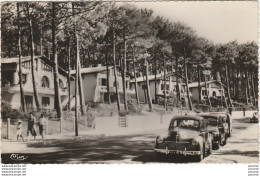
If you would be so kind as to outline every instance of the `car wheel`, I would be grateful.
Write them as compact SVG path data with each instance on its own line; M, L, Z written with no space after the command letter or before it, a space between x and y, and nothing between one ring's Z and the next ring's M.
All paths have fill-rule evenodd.
M196 156L196 161L199 162L203 160L204 159L205 149L205 145L203 145L201 151L200 149L201 153L201 154Z
M214 143L213 142L209 143L209 146L207 152L207 156L209 156L210 155L212 151L212 145L213 147L212 143Z
M225 138L223 142L223 145L226 145L227 139L227 135L226 133Z

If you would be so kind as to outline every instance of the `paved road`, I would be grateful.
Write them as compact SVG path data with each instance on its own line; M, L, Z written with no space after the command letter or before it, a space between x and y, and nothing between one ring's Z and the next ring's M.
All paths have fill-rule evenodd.
M22 143L19 144L20 148L16 147L15 153L19 153L19 156L28 156L27 159L20 161L10 159L10 155L15 151L11 150L2 151L2 163L68 163L66 164L75 163L156 163L160 162L167 163L183 163L196 162L192 159L187 157L167 158L161 162L157 160L153 150L154 142L156 135L164 132L166 130L157 130L155 131L151 131L144 134L138 134L125 136L103 137L89 139L58 142L28 143L30 144ZM219 150L215 151L201 162L205 163L234 163L238 162L253 163L258 163L258 124L252 124L248 123L248 119L241 119L233 121L233 133L232 137L228 139L228 143ZM8 146L12 146L17 146L17 142L8 142Z

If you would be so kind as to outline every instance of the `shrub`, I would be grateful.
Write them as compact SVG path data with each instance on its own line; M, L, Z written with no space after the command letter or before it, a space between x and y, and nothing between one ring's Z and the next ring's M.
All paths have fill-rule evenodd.
M16 109L13 109L9 103L5 102L1 102L1 118L4 119L10 118L11 119L27 119L29 117L29 113L25 113L20 111Z
M128 99L128 107L129 113L134 114L140 114L141 113L141 109L139 105L138 105L136 100L134 99Z

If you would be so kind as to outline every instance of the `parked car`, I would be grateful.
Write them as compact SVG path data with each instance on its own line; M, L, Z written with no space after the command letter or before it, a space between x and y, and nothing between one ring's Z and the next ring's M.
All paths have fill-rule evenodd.
M226 131L227 137L231 137L232 131L232 118L231 114L224 112L210 112L210 114L214 115L218 115L223 117L224 119L224 125L223 123L224 127L225 131Z
M202 114L204 115L200 115L207 121L208 126L208 130L210 133L212 137L212 148L215 149L219 149L220 147L220 145L224 145L226 144L227 134L228 130L225 130L226 126L225 127L226 120L224 116L222 115L218 115Z
M194 155L200 162L208 153L208 156L211 152L212 147L211 142L211 136L207 129L207 125L206 121L203 117L197 116L183 115L185 116L178 116L174 117L171 121L168 129L168 133L164 135L158 135L156 138L156 143L154 149L159 159L163 158L164 156L169 154L182 155L186 156L187 155Z
M259 119L258 121L259 118L259 116L258 112L254 112L252 117L250 119L250 123L258 123Z

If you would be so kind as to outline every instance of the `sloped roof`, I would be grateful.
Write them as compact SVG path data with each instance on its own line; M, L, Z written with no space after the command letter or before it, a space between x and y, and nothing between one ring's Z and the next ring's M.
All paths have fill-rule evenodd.
M193 82L189 84L189 88L193 88L198 87L198 82ZM211 80L213 81L207 81L207 84L218 82L215 80ZM200 83L201 86L205 86L205 82L204 81Z
M19 57L15 57L13 58L1 58L1 64L19 63ZM40 56L42 55L38 56L34 56L34 59L39 59L43 60L43 61L51 66L53 66L53 61L44 56ZM68 75L66 71L62 68L59 65L58 69L59 73L65 76L67 76ZM29 61L30 61L31 57L32 56L23 56L22 58L22 62ZM71 76L72 80L73 79L75 78Z
M19 58L17 57L13 58L1 58L1 64L16 63L20 62L19 61ZM29 56L25 56L27 57L22 57L22 61L27 61L31 59L31 57ZM38 56L35 56L35 58L38 58Z
M81 68L81 73L86 73L84 74L93 73L99 72L106 71L106 66L100 66L96 67L91 67L85 68ZM70 72L71 74L75 74L76 72L76 70L71 70ZM114 67L110 66L109 65L109 69L111 69Z

